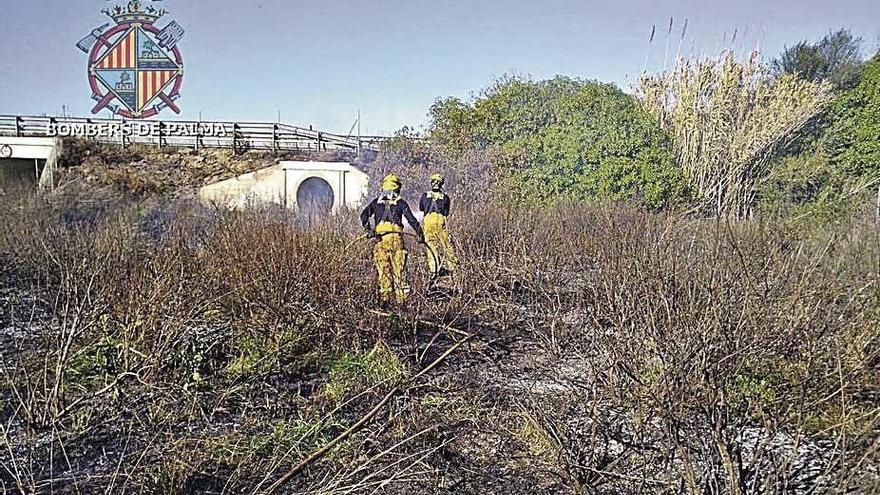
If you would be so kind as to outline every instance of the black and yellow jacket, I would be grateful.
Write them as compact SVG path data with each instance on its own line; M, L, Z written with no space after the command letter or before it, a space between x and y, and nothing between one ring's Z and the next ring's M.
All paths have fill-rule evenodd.
M444 217L449 216L451 201L447 194L439 190L433 190L425 193L422 197L419 204L420 210L425 214L434 213L438 213Z
M363 227L370 232L374 229L370 225L370 219L373 218L374 226L378 226L381 222L388 222L394 224L402 229L404 227L403 218L407 221L420 238L423 235L421 226L413 214L407 202L398 195L388 196L383 195L373 200L365 207L360 216Z

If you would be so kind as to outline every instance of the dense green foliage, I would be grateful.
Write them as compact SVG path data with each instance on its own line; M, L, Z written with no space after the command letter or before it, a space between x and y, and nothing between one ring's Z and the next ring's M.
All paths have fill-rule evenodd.
M875 189L880 181L880 55L864 65L858 86L839 93L825 115L781 157L777 161L770 179L762 188L762 208L780 213L828 217L832 218L860 202Z
M561 198L581 199L594 198L618 200L637 198L649 207L661 207L685 197L684 179L674 164L671 142L655 120L644 112L633 98L612 85L561 77L536 82L519 78L503 78L487 89L470 104L453 98L438 101L431 107L429 136L454 159L475 148L494 151L497 162L507 174L511 188L520 198L529 202L546 202Z
M880 176L880 55L865 65L861 79L857 87L840 95L833 108L832 125L829 131L829 145L835 154L835 162L850 175L862 178L874 179Z

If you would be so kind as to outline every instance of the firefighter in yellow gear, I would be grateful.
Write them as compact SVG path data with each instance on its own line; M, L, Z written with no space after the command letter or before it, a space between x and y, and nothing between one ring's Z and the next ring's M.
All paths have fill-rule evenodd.
M425 242L428 247L428 262L430 273L436 278L445 275L450 275L455 271L457 262L450 239L447 223L447 218L450 212L451 202L450 197L442 190L446 179L438 172L430 177L431 189L422 196L419 206L424 215L423 225Z
M401 182L397 175L390 174L383 179L381 185L382 192L380 196L371 201L361 213L361 221L368 238L378 238L374 248L374 260L378 275L380 301L384 303L389 302L394 298L398 303L404 302L410 293L406 272L407 251L403 240L404 218L414 230L422 243L424 238L421 227L406 201L400 196ZM370 223L372 217L374 228Z

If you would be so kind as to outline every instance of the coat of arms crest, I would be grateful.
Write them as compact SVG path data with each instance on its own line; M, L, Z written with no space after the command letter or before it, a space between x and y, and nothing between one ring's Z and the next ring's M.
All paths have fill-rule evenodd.
M155 24L167 14L167 10L143 5L139 0L133 0L123 6L119 5L102 11L114 21L115 26L108 23L96 28L76 46L89 55L88 66L88 77L93 99L97 102L91 113L96 114L105 108L124 118L143 119L152 117L167 108L176 113L181 113L175 100L179 99L184 73L183 57L177 45L185 32L175 20L167 23L160 29Z

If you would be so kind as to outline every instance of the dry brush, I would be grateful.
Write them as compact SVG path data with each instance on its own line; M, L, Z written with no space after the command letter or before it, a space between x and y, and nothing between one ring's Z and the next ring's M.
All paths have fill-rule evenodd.
M46 198L3 198L0 211L3 290L0 483L9 492L82 491L192 493L245 493L267 489L314 452L325 452L279 487L278 493L484 493L490 486L516 493L772 493L797 490L877 492L878 354L880 240L867 214L808 233L773 221L707 221L616 206L559 205L550 209L480 208L461 204L451 219L462 261L454 298L438 300L425 297L424 257L413 246L410 270L418 290L407 307L378 316L367 242L343 249L360 232L352 215L315 225L274 209L224 213L183 200L125 202L58 196ZM455 351L424 375L418 374L450 348ZM358 429L321 451L355 424ZM476 337L458 345L463 331Z

